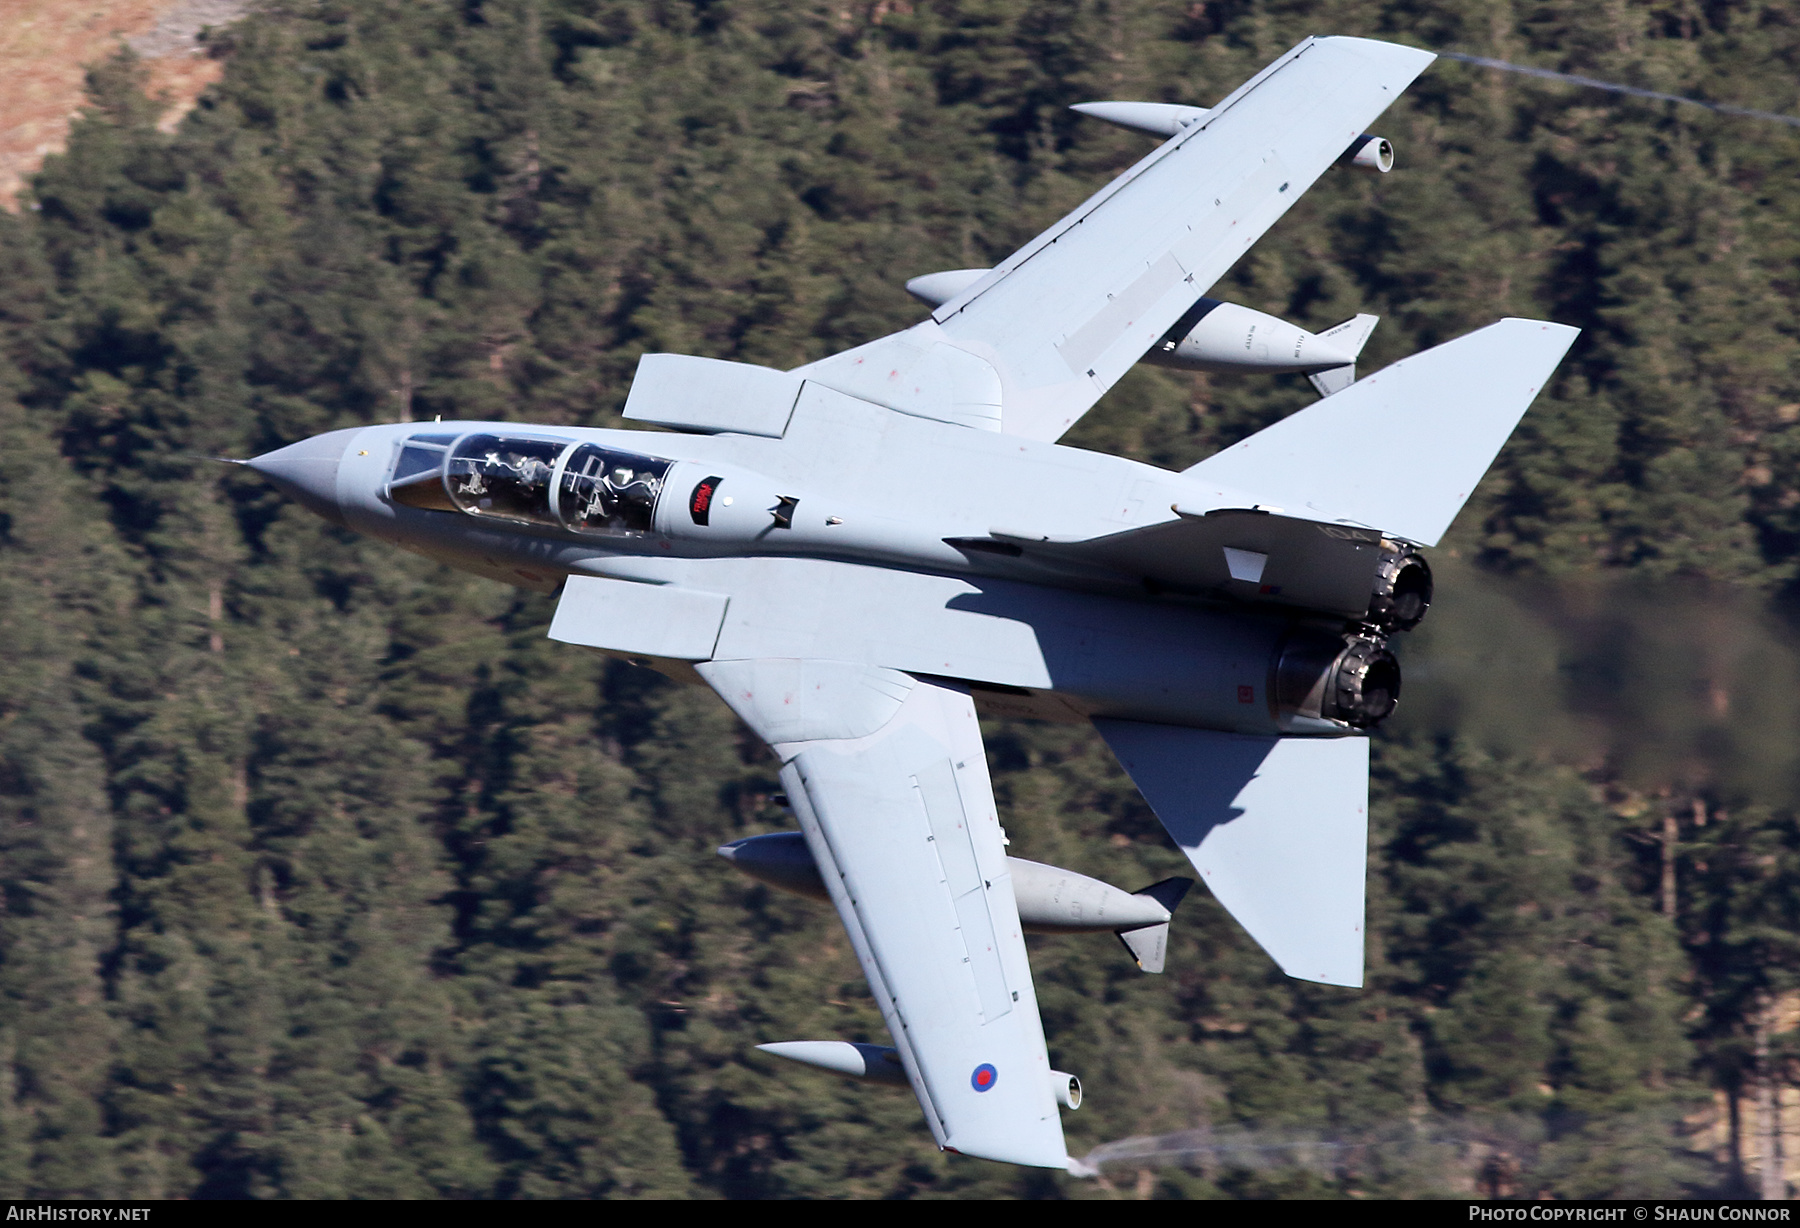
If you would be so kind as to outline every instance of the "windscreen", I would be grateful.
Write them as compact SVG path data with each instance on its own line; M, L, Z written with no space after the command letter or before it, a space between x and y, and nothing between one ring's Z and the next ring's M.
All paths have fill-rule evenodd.
M450 512L458 510L450 500L444 486L443 473L448 443L455 439L441 436L417 436L405 441L401 448L390 478L388 497L394 502L425 510Z

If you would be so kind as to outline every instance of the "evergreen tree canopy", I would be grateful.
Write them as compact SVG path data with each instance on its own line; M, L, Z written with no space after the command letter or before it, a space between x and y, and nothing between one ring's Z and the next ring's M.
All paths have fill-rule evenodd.
M333 427L434 416L613 425L639 354L665 350L791 367L915 322L907 277L998 261L1148 149L1144 139L1082 119L1068 104L1111 97L1210 105L1308 33L1352 33L1521 61L1770 111L1800 109L1800 20L1790 6L1238 0L274 0L208 40L225 78L170 135L129 53L92 69L89 106L0 231L0 620L11 643L0 670L0 1192L9 1197L1097 1196L1124 1189L938 1155L909 1095L776 1064L753 1045L807 1036L882 1041L882 1023L834 916L733 875L716 845L784 825L772 760L711 694L545 640L552 600L447 571L328 526L216 456L248 456ZM1578 324L1583 337L1440 550L1448 598L1407 659L1423 683L1376 749L1367 991L1288 981L1203 892L1176 917L1166 977L1145 977L1098 937L1032 940L1051 1055L1089 1085L1070 1149L1161 1132L1328 1146L1326 1162L1252 1162L1203 1146L1134 1186L1170 1196L1517 1194L1658 1196L1745 1189L1756 1097L1793 1080L1800 967L1792 645L1782 617L1800 561L1800 131L1441 62L1383 118L1401 160L1392 176L1330 173L1214 292L1314 329L1379 312L1366 370L1511 314ZM1136 888L1186 865L1090 729L998 722L985 731L1014 852ZM1137 370L1064 442L1180 468L1311 401L1306 382ZM1728 1143L1695 1137L1716 1099L1731 1107Z

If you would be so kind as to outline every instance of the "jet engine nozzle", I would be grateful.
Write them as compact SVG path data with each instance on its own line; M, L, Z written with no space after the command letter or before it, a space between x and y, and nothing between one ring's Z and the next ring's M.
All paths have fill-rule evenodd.
M1410 630L1422 621L1433 597L1433 582L1431 570L1423 556L1409 545L1385 551L1378 567L1374 589L1365 620L1382 633Z
M1399 665L1382 636L1356 633L1337 635L1311 628L1296 631L1277 652L1273 690L1281 727L1296 734L1371 729L1391 714L1398 701L1401 680Z
M1079 1109L1083 1099L1083 1092L1080 1080L1075 1076L1066 1072L1052 1070L1050 1074L1053 1092L1059 1105L1072 1111Z

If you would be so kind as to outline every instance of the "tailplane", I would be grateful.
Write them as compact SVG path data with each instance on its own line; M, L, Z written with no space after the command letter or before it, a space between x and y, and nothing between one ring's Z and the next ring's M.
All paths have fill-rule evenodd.
M1312 738L1254 736L1103 718L1095 726L1215 897L1289 976L1329 984L1359 987L1363 982L1364 897L1367 849L1368 740L1364 737Z
M1576 328L1542 321L1508 319L1393 364L1187 469L1185 476L1251 496L1258 506L1302 518L1363 526L1428 546L1437 543L1578 334Z

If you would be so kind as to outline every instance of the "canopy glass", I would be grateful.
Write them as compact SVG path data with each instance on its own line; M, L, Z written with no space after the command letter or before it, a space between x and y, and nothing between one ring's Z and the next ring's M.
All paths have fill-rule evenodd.
M656 506L672 462L591 444L550 438L481 433L463 436L450 443L443 434L410 438L400 451L389 485L389 497L396 503L432 510L451 511L591 535L643 534L652 531Z

